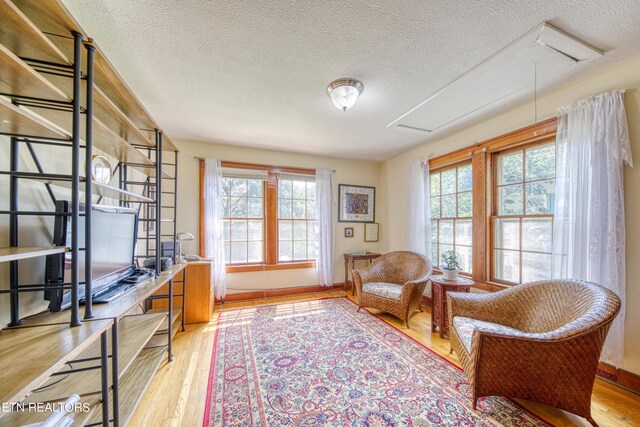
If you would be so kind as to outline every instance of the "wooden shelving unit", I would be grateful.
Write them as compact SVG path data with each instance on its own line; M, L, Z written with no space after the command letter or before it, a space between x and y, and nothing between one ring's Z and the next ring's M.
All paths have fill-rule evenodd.
M138 204L147 235L154 234L155 248L150 252L148 244L143 253L155 257L159 267L159 247L163 232L160 224L173 222L171 238L175 238L175 195L177 191L177 148L152 118L97 45L68 12L60 0L0 0L0 134L11 137L10 170L0 173L10 179L10 197L10 248L0 248L0 262L10 262L10 271L15 272L21 260L70 252L71 259L79 260L79 247L20 247L18 240L18 183L25 178L45 183L53 201L55 196L50 186L70 188L71 206L78 206L83 192L85 204L90 205L96 196L117 200L122 207ZM168 288L166 297L173 302L173 278L186 267L180 263L155 278L136 285L135 289L109 304L92 305L89 297L84 309L73 303L70 312L44 312L25 318L19 318L18 295L23 291L16 275L10 273L10 290L0 290L10 297L12 327L0 331L0 403L64 401L71 393L81 393L83 402L91 402L92 412L76 415L74 426L92 423L117 426L126 424L163 359L171 361L171 341L179 327L183 308L145 312L147 299L164 286ZM93 147L118 160L117 187L92 182L82 164L90 162ZM46 173L47 163L37 161L37 149L40 144L70 149L74 160L71 173ZM47 414L16 412L0 413L0 425L20 425L43 421ZM18 150L21 145L27 145L37 172L20 170ZM162 194L175 194L172 218L163 218ZM162 191L164 181L173 181L175 186L167 193ZM173 163L162 160L162 152L173 152ZM78 290L79 281L59 286ZM79 210L71 209L72 221L78 221ZM90 313L94 317L80 322L79 316ZM145 175L141 181L137 174L128 174L128 169ZM91 124L91 133L86 135L87 123ZM82 215L90 218L91 208ZM85 237L88 242L89 230L84 229ZM42 289L30 284L31 291ZM90 255L90 245L83 250ZM79 158L84 149L85 159ZM85 271L92 269L87 262Z

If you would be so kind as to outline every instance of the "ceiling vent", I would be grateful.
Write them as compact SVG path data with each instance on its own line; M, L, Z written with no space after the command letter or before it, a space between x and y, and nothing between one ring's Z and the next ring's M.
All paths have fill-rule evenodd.
M542 89L556 82L583 62L602 56L602 52L546 23L544 23L515 41L460 77L431 95L418 105L386 126L399 130L406 130L428 134L442 129L464 118L469 119L503 105L509 105L533 94L536 87Z

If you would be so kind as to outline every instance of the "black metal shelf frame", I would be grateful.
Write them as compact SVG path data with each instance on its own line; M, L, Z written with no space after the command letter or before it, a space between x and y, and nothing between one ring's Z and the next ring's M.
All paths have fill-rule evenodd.
M19 294L27 292L41 292L47 289L70 290L72 302L70 309L70 327L79 326L81 322L79 312L79 239L80 197L79 193L80 173L80 150L84 147L86 155L85 186L86 191L85 202L91 207L92 107L93 65L93 52L95 48L90 44L86 44L88 69L86 77L81 75L81 65L83 37L80 33L72 33L74 48L74 60L71 66L49 63L44 67L36 66L42 61L28 60L29 64L37 71L51 73L55 70L63 70L59 75L73 79L73 97L70 103L46 99L5 94L15 106L34 106L65 111L72 114L72 126L71 139L63 138L44 138L33 135L1 134L10 137L10 160L9 171L0 171L0 175L9 175L9 210L0 213L9 217L9 247L19 247L19 216L63 216L71 218L71 283L49 284L20 284L18 272L18 260L9 261L9 289L0 293L9 295L10 303L10 320L9 327L19 327L22 323L19 308ZM19 179L42 179L71 181L71 213L24 211L19 209ZM72 162L70 175L45 173L32 144L38 144L62 147L70 147ZM99 364L84 369L101 369L101 391L102 425L106 427L109 423L108 370L107 365L109 356L117 368L117 338L113 342L112 356L108 354L107 339L107 330L100 335L100 355L96 360ZM85 269L88 273L84 282L86 298L84 319L92 319L91 282L91 249L90 240L91 208L85 211L85 237L87 244L85 251ZM25 144L34 163L37 172L20 172L19 167L20 144ZM87 84L87 108L83 110L80 104L81 85L83 78ZM80 142L80 127L83 113L87 121L87 127L84 146ZM56 200L50 185L45 183L45 187L54 205ZM53 376L82 371L72 369L51 374ZM117 413L116 406L113 413Z
M70 285L63 287L71 291L70 326L80 326L79 301L79 258L78 239L80 231L79 222L80 215L79 211L80 199L79 192L80 170L80 127L83 114L91 122L92 113L91 108L82 110L80 97L82 80L86 80L88 87L92 85L93 73L83 76L81 70L83 35L73 32L74 60L72 65L48 63L34 60L27 60L39 72L51 72L56 69L58 74L73 79L73 97L70 103L42 98L28 97L17 94L7 95L15 106L38 106L42 108L63 110L72 114L72 130L70 140L63 138L40 138L30 135L2 134L10 137L10 162L9 171L0 171L0 175L9 175L9 210L0 212L9 216L9 247L19 247L19 217L26 215L55 216L59 214L49 212L25 211L19 210L19 179L47 179L53 181L70 181L72 189L71 193L71 211L69 215L71 219L71 280ZM45 172L32 144L67 147L71 148L71 174L51 174ZM10 261L9 271L10 327L20 326L22 322L19 310L19 296L21 292L34 292L37 287L20 285L18 271L18 260ZM25 172L19 170L19 154L22 143L26 146L37 172ZM85 318L91 318L92 308L91 293L91 278L85 281L85 293L90 296L86 299ZM91 153L91 130L89 126L83 147L87 153ZM86 185L91 186L91 162L87 162ZM56 198L49 184L44 185L51 199L55 205ZM84 45L88 52L87 63L92 62L91 47L88 43ZM90 208L84 215L86 224L90 224L91 218ZM90 227L85 227L85 238L90 240ZM90 247L85 252L89 257L85 267L90 265ZM91 101L91 91L87 90L87 106ZM91 191L87 191L87 196L90 200Z
M19 58L40 74L48 74L73 79L72 97L69 102L12 94L0 94L9 98L15 106L42 108L67 112L72 115L72 125L69 139L65 137L56 138L10 133L0 133L10 138L10 161L9 171L0 171L0 175L9 176L9 209L0 211L0 215L7 215L9 219L9 247L19 247L19 218L25 216L62 216L71 218L71 247L69 252L71 261L71 279L69 283L49 284L20 284L18 273L18 260L9 261L9 289L0 292L8 295L10 302L10 327L20 327L22 323L19 309L20 293L41 292L46 289L62 289L71 291L70 326L76 326L95 317L93 310L91 265L92 261L92 240L91 231L93 195L92 163L93 151L93 128L94 60L97 50L91 39L86 40L82 34L73 31L73 60L71 65L42 61L30 58ZM155 177L149 177L142 183L144 195L155 200L151 203L120 201L120 205L128 206L132 203L139 203L139 216L147 224L145 254L156 258L156 273L161 273L161 238L169 236L161 234L162 214L170 214L173 225L171 237L176 247L176 223L178 152L174 151L173 163L163 163L163 131L154 128L155 146L151 147L132 145L141 151L147 150L147 157L155 163ZM89 369L101 369L102 420L97 425L119 427L118 319L114 318L112 328L112 351L108 352L106 331L101 334L100 341L101 356L94 359L100 364ZM70 213L48 211L20 210L19 205L19 184L20 179L28 179L71 182ZM46 173L34 148L35 144L56 147L71 148L71 174L56 174ZM168 298L167 352L169 362L172 357L174 279L168 281L168 293L157 297ZM25 145L37 172L19 171L20 147ZM172 212L168 212L162 205L162 195L163 179L174 182L169 194L173 194ZM119 177L119 189L128 191L126 186L134 184L127 181L127 162L120 161L114 171ZM79 300L79 288L82 284L85 291L84 319L80 319ZM85 255L85 281L80 281L79 273L80 251ZM186 289L186 273L183 273L182 286L182 329L184 332L184 297ZM81 172L84 173L84 203L87 208L80 213ZM163 177L162 166L174 166L174 177ZM154 250L150 250L150 224L155 225ZM49 183L43 183L54 205L56 197ZM82 80L86 83L85 108L81 106ZM109 387L111 387L113 417L109 419ZM112 366L112 378L109 386L107 362L110 357ZM86 51L86 73L82 72L83 47ZM85 248L79 248L80 232L84 232ZM81 152L84 148L85 168L81 170ZM81 135L81 120L85 120L85 134L83 139ZM84 230L80 230L79 220L82 215L85 219ZM178 254L174 253L174 262Z

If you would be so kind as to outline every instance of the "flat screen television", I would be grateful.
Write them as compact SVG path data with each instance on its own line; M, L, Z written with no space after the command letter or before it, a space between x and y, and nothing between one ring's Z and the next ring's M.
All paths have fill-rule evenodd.
M91 250L92 256L92 290L95 292L120 280L130 274L135 268L134 264L137 240L138 210L127 208L93 205L91 226L92 244ZM47 256L45 283L50 284L71 283L71 252ZM71 216L56 215L54 225L53 243L57 246L71 246ZM71 295L69 290L50 289L45 292L45 299L49 301L49 310L58 311L68 308L71 302ZM78 238L79 256L79 295L80 299L84 298L85 263L84 214L79 219L79 234ZM70 213L70 205L68 201L57 201L56 206L56 213ZM82 215L85 210L85 206L81 203L80 210Z

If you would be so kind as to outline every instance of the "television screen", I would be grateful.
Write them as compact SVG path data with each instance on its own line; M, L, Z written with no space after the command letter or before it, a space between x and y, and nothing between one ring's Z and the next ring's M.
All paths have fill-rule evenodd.
M130 273L134 266L137 231L137 210L134 209L94 205L92 209L92 222L91 226L92 244L92 290L96 291L117 281ZM63 255L52 255L47 260L47 283L71 283L71 251L64 255L64 266L60 265ZM54 244L67 246L71 246L71 216L57 216L54 227ZM79 234L78 238L79 256L79 280L82 284L85 279L85 241L84 228L85 218L82 214L79 219ZM70 291L65 291L61 298L60 292L52 290L45 293L45 298L51 300L50 309L55 310L67 308L70 303ZM57 202L57 212L68 212L68 202ZM80 285L80 298L84 298L84 286ZM81 205L81 214L85 207Z

